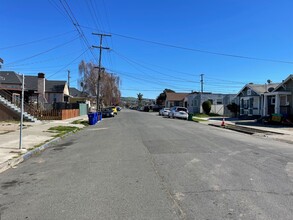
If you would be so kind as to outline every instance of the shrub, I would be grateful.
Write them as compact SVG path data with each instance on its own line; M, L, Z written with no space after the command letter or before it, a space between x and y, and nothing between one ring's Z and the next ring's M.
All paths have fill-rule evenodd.
M239 112L239 106L237 104L233 103L228 105L227 104L227 108L228 108L230 112L235 113Z
M202 107L205 113L208 114L210 113L211 109L211 103L208 99L206 102L205 100L202 104Z

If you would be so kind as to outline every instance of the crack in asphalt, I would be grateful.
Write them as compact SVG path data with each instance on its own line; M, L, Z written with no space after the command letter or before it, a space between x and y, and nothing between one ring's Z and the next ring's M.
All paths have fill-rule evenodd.
M243 192L256 193L269 194L274 195L289 196L293 196L293 192L287 193L280 193L272 191L262 191L246 189L222 189L220 190L213 190L195 191L191 191L181 192L179 193L186 194L197 194L210 193L214 193L231 192ZM171 195L176 196L178 193L174 194Z

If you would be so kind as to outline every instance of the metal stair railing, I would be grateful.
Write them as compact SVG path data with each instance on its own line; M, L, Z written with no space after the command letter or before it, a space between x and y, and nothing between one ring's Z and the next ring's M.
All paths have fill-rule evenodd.
M3 89L0 89L0 102L2 99L2 103L7 106L7 107L11 109L19 114L21 114L20 103L13 103L12 94L12 93L7 90ZM30 114L33 112L35 112L34 109L29 104L25 103L24 104L24 110L23 114L25 118L30 120L32 121L36 121L37 119L34 114Z

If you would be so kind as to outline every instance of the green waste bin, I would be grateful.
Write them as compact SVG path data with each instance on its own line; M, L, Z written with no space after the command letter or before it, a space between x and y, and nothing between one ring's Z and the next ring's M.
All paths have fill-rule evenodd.
M188 116L188 121L193 121L192 118L193 118L193 114L189 113Z

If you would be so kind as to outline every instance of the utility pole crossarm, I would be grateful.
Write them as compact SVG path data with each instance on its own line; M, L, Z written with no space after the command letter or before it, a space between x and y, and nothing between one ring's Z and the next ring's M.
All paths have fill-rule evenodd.
M113 35L109 34L105 34L97 33L92 33L93 35L104 36L111 37Z
M94 45L91 47L96 48L109 50L111 49L109 47L95 46Z

